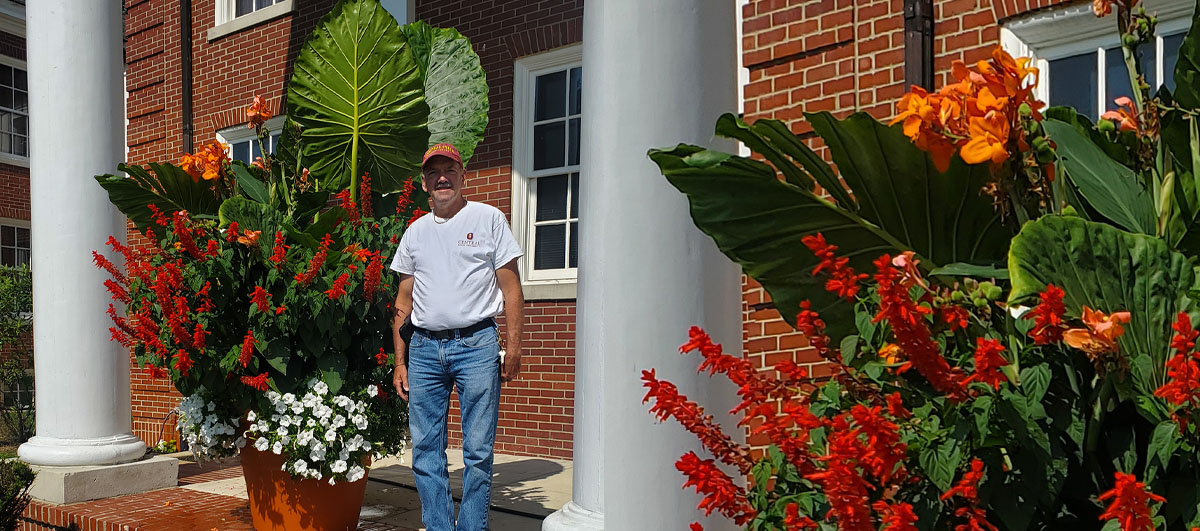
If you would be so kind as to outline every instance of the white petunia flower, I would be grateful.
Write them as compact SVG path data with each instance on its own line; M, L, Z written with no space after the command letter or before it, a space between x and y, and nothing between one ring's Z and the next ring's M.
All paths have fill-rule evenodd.
M368 421L365 415L355 415L351 420L355 425L357 429L361 430L365 430L368 426Z
M336 485L336 483L337 483L335 478L331 476L328 481L328 484L332 486Z
M281 422L281 426L276 430L277 435L283 436L288 435L289 432L287 428L287 425L283 425Z
M342 415L339 414L333 418L331 423L331 427L336 429L344 427L346 424L346 418Z
M330 466L331 471L336 474L345 472L349 468L347 463L344 459L340 459L333 462Z
M328 385L324 382L318 381L313 387L314 392L318 395L323 396L329 391Z
M336 430L330 429L326 431L325 440L329 442L332 442L336 440L338 435Z
M378 394L378 388L375 384L370 384L367 388L367 394L371 397L376 397Z
M346 477L347 481L351 482L355 482L363 478L366 472L364 468L358 465L353 465L347 472Z
M285 416L281 418L279 424L284 427L290 426L292 424L291 419Z
M256 413L252 410L248 412L247 417L247 421L251 422L255 422L257 418L257 417Z
M326 456L326 451L323 446L319 446L312 449L309 455L309 459L314 462L324 461Z
M293 464L293 469L296 474L304 474L308 470L308 466L307 462L301 459L297 459Z
M254 446L257 450L261 451L265 451L270 447L270 442L267 438L263 437L259 437L256 441Z
M283 449L283 444L279 441L275 442L271 449L273 453L277 455L281 454Z

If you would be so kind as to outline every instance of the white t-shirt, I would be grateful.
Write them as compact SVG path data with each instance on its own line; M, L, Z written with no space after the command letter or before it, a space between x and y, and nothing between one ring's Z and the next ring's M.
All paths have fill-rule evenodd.
M406 229L390 266L393 271L414 275L412 324L430 330L446 330L466 327L501 313L504 307L504 300L496 278L496 269L523 255L502 212L485 203L468 202L459 212L443 223L436 222L433 213L422 216Z

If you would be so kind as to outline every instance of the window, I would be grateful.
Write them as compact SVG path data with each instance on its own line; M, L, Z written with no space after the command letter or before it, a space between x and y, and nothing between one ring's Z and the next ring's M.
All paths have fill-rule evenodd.
M0 63L0 152L19 157L29 157L28 140L29 128L27 75L24 69Z
M263 9L280 2L280 0L234 0L234 9L233 16L234 18L247 15L257 10Z
M215 17L214 26L208 29L208 39L213 40L294 12L296 0L215 0Z
M1112 100L1122 96L1130 96L1132 92L1116 26L1115 14L1100 19L1093 14L1090 3L1036 15L1008 24L1002 31L1002 43L1011 54L1035 57L1042 75L1036 96L1052 106L1071 106L1094 121L1103 113L1116 107ZM1158 13L1159 23L1155 40L1141 46L1138 53L1146 79L1153 91L1163 84L1174 89L1173 73L1179 49L1191 18L1192 3L1146 0L1147 11Z
M266 148L268 152L273 154L280 137L283 120L283 116L277 116L263 124L270 132L269 136L261 145L253 129L242 125L221 130L217 133L219 141L229 144L231 159L250 163L262 155L262 147Z
M26 223L21 226L0 222L0 266L16 267L23 265L30 265L31 259L30 229Z
M514 139L514 192L513 228L526 253L523 263L523 277L532 283L573 282L576 276L578 243L582 77L581 47L574 46L519 60L516 65Z

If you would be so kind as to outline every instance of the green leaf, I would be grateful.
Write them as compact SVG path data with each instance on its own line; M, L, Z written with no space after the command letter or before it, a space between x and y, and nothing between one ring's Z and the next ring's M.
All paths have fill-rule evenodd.
M848 335L841 340L839 348L843 363L848 363L857 357L859 338L857 335Z
M1022 370L1020 374L1020 381L1022 389L1027 399L1031 403L1040 403L1048 390L1051 379L1051 370L1048 364L1043 363L1039 365Z
M482 139L488 120L489 103L487 81L478 56L472 48L469 40L454 29L433 28L421 20L402 27L424 82L426 101L429 107L428 129L430 145L445 142L454 145L459 151L465 165Z
M329 387L329 393L333 394L337 394L340 390L345 380L347 372L347 360L344 356L334 353L327 353L318 360L317 366L321 374L321 378Z
M206 214L216 214L221 203L208 181L196 180L176 166L169 164L151 164L146 167L122 164L117 169L129 174L128 178L115 175L99 175L94 178L108 194L111 203L129 218L141 232L153 227L160 238L166 233L155 226L149 205L153 204L165 214L169 215L175 211L185 210L193 217Z
M1192 22L1178 52L1178 58L1175 66L1174 75L1175 84L1174 97L1177 103L1184 108L1192 110L1200 109L1200 9L1195 9L1193 13Z
M280 373L286 375L291 357L291 348L288 340L281 338L277 338L266 343L266 346L262 350L268 365Z
M1187 296L1188 290L1196 285L1196 274L1186 256L1170 250L1159 238L1125 232L1106 224L1086 221L1079 218L1049 215L1027 224L1013 240L1009 256L1009 268L1012 285L1008 303L1012 305L1030 301L1050 283L1065 291L1064 302L1069 314L1078 316L1083 306L1106 312L1130 311L1131 319L1117 343L1136 366L1139 357L1148 357L1146 365L1152 369L1147 377L1135 380L1139 394L1150 396L1164 381L1164 365L1170 351L1171 323L1179 310L1195 314L1194 304ZM1164 418L1150 418L1156 422Z
M1071 125L1057 120L1047 119L1042 124L1049 136L1057 145L1056 150L1066 170L1067 176L1090 206L1122 228L1134 232L1151 235L1156 234L1156 208L1151 195L1145 190L1132 170L1111 159L1089 139Z
M246 197L257 202L266 204L270 202L269 193L266 186L246 168L239 164L231 164L231 168L238 186Z
M931 270L929 274L935 276L939 275L944 276L966 276L980 278L1007 279L1008 275L1007 268L992 266L963 263L954 263Z
M427 146L429 109L424 98L424 84L403 32L394 19L376 0L342 0L324 17L310 35L296 58L287 97L287 116L300 126L299 139L287 138L299 142L301 166L309 168L323 190L338 190L354 184L365 171L370 173L376 191L399 190L406 178L418 173L421 156ZM283 152L295 152L295 148L289 145Z
M651 150L649 154L671 184L687 195L695 225L714 239L718 247L765 287L784 319L792 325L801 301L810 299L829 327L830 336L836 341L855 328L851 308L824 290L824 279L810 275L818 260L800 241L806 235L822 233L859 272L873 271L872 262L881 255L914 250L925 269L956 262L995 262L1002 261L1010 236L988 198L979 193L990 178L987 166L968 166L956 158L947 174L938 174L927 154L913 146L899 128L888 128L862 113L840 122L825 113L808 116L831 149L836 163L859 204L858 214L839 206L809 190L777 179L776 170L761 162L684 144L669 150Z
M253 230L258 231L263 231L271 227L273 209L268 205L242 197L233 197L223 202L219 210L221 226L227 226L233 222L237 222L239 231Z
M951 487L958 468L962 461L962 455L959 449L960 442L952 439L947 439L938 444L927 447L919 454L918 459L920 465L930 480L940 489L944 491Z
M1158 466L1164 469L1170 465L1171 458L1179 445L1179 429L1174 421L1168 420L1160 423L1156 426L1150 441L1147 452L1148 456L1152 458L1156 458ZM1154 480L1152 478L1145 480L1148 482Z

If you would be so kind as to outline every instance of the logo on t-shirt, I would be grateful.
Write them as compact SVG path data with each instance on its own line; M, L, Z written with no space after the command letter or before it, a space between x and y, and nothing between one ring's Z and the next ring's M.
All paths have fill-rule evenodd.
M458 240L458 246L463 247L479 247L480 243L473 241L473 232L467 232L465 240Z
M468 232L466 238L467 236L467 240L472 240L473 238L473 234L472 232Z

